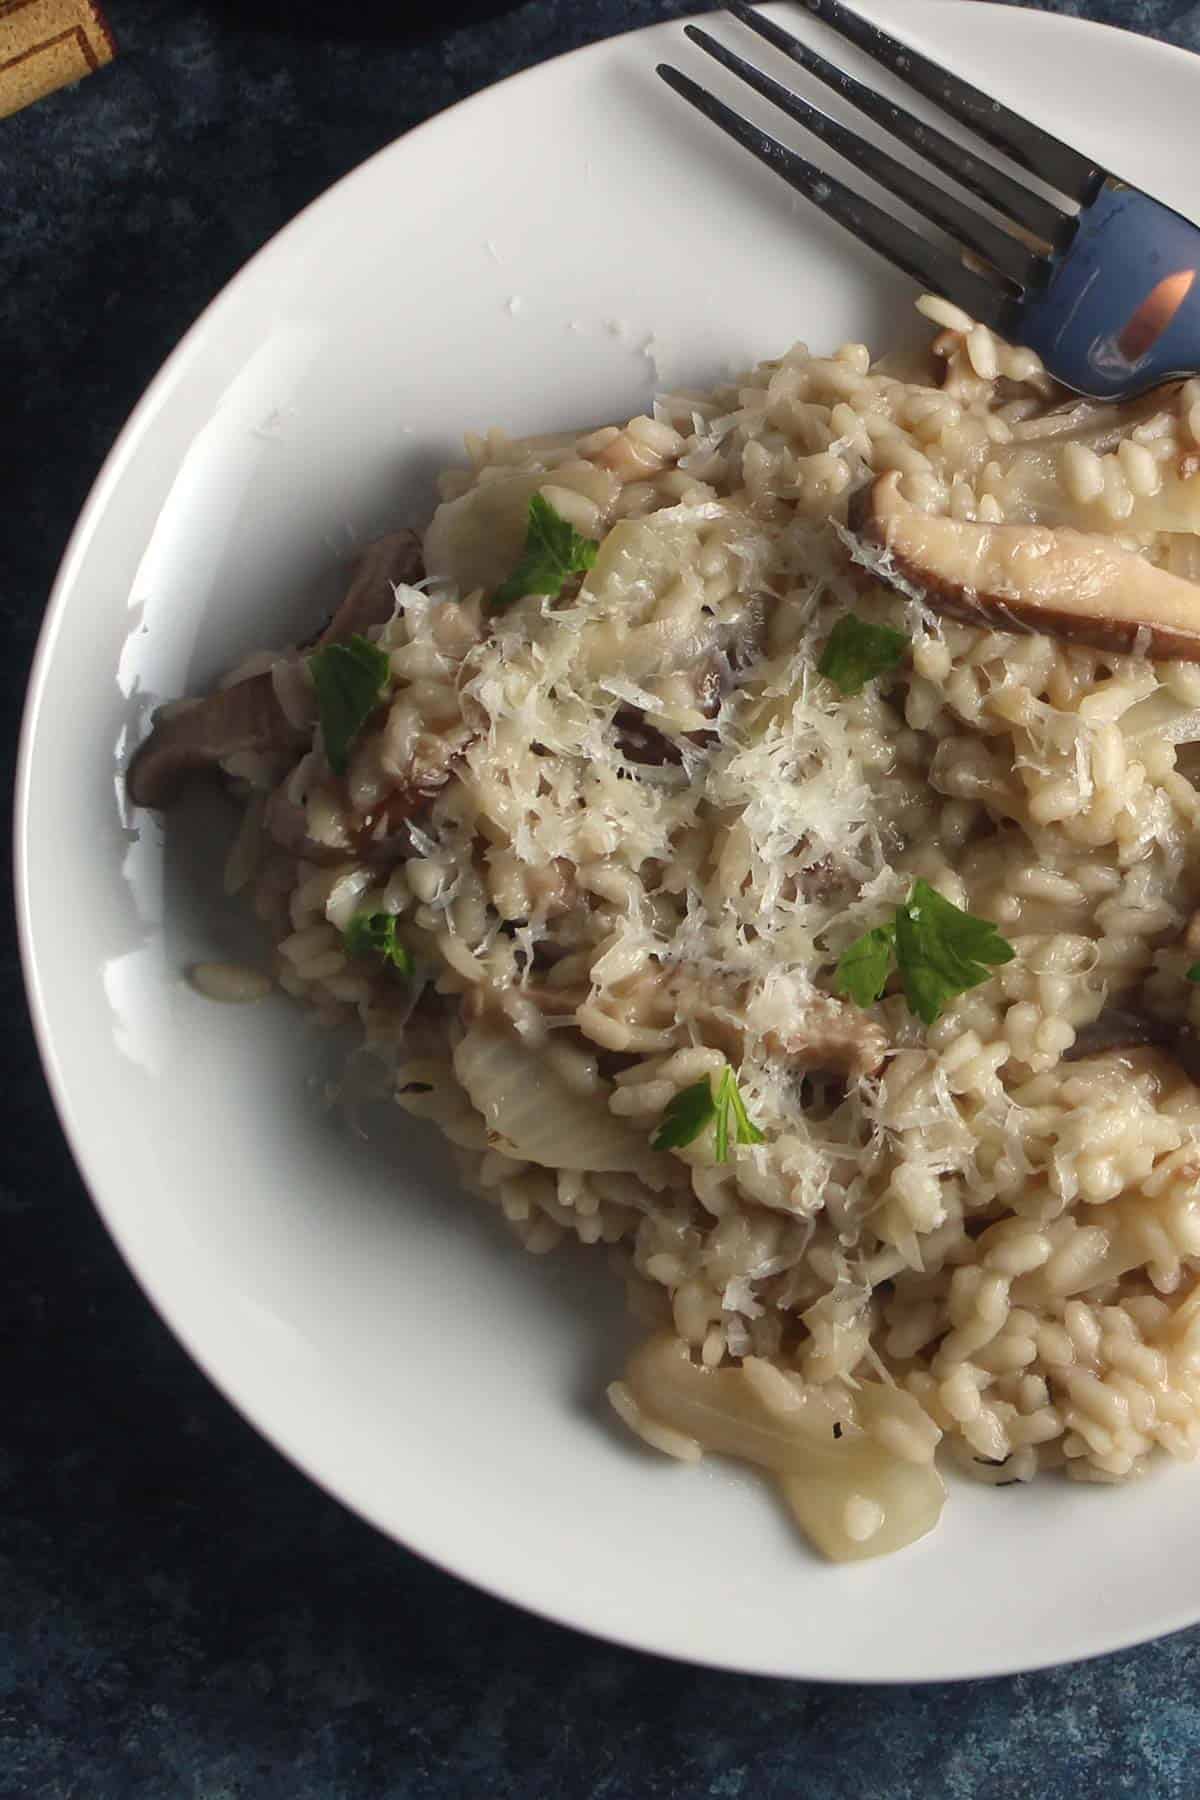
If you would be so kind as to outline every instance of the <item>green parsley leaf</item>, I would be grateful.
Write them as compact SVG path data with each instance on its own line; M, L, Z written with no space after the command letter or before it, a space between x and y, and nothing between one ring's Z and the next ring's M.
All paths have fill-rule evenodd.
M880 999L889 973L894 950L909 1008L927 1025L933 1024L951 999L989 979L993 967L1011 961L1016 952L990 921L968 914L943 898L929 883L917 879L905 903L896 909L893 922L874 928L850 945L835 967L834 989L864 1007ZM1200 963L1193 975L1200 982Z
M850 613L839 618L831 631L818 665L818 672L832 681L844 695L856 695L869 681L895 667L904 656L909 640L904 633L885 626L871 624Z
M1196 984L1200 984L1200 961L1190 967L1186 972L1186 979L1190 982Z
M895 923L889 923L870 930L849 946L839 960L835 970L834 985L836 993L847 995L860 1007L866 1007L881 998L890 970L896 935Z
M389 672L388 655L363 636L353 636L344 643L328 644L307 658L315 688L326 755L332 770L338 775L346 773L351 745L380 700Z
M731 1068L727 1065L718 1088L717 1103L719 1107L724 1106L733 1119L736 1142L740 1144L756 1144L764 1141L764 1134L750 1119Z
M660 1124L651 1141L652 1149L663 1150L680 1147L691 1143L714 1117L716 1110L709 1079L704 1079L678 1092L666 1107Z
M729 1153L729 1134L730 1112L728 1102L724 1095L725 1076L722 1076L718 1092L714 1137L714 1159L719 1164L727 1164Z
M361 911L353 916L343 934L346 951L352 958L376 954L406 977L412 977L414 968L411 952L397 939L397 920L395 916L381 911L375 912Z
M916 881L906 903L897 909L895 921L895 952L909 1008L928 1026L934 1023L950 1000L990 978L991 967L1011 961L1016 953L991 922L965 912L943 898L925 880Z
M741 1144L762 1143L764 1139L762 1132L750 1119L731 1068L727 1065L718 1083L715 1098L710 1080L706 1078L679 1092L665 1109L662 1120L651 1142L654 1149L659 1150L681 1147L693 1142L708 1125L715 1122L714 1156L717 1163L728 1162L731 1125L734 1142Z
M590 569L595 561L599 544L582 536L540 494L534 493L529 502L527 531L523 554L512 574L496 589L491 598L490 611L499 611L528 594L558 595L569 576Z

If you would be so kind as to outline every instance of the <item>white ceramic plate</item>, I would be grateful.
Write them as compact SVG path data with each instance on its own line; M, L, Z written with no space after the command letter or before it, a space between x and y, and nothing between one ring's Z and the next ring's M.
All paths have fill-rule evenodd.
M755 1477L715 1463L689 1472L641 1450L606 1414L602 1387L620 1360L626 1329L600 1260L526 1259L483 1208L456 1193L440 1151L407 1130L397 1151L354 1144L312 1101L325 1050L282 997L250 1012L205 1003L181 979L190 959L242 951L254 936L216 890L212 800L169 827L123 812L118 769L157 699L199 689L250 646L294 639L354 538L428 514L432 471L453 457L463 429L503 421L520 432L624 416L646 405L659 373L699 384L802 336L825 347L859 336L881 347L908 329L910 289L668 95L652 75L657 59L705 63L670 25L584 50L484 93L392 146L319 201L250 264L184 339L137 409L97 481L62 566L31 686L18 809L24 946L34 1011L61 1118L100 1210L152 1300L220 1388L297 1464L379 1527L463 1577L538 1612L630 1644L700 1662L792 1676L900 1680L1009 1672L1116 1647L1200 1619L1199 1476L1176 1471L1115 1492L1057 1482L1003 1492L956 1485L939 1534L891 1560L833 1569L811 1556ZM889 0L872 11L1170 203L1195 212L1200 193L1178 146L1193 141L1200 66L1182 53L1066 19L953 0Z

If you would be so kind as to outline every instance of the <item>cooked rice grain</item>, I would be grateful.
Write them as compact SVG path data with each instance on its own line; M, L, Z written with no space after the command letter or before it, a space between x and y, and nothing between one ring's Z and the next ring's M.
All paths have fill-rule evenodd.
M226 962L201 962L191 966L188 973L192 985L207 998L224 1003L243 1004L256 1002L266 997L271 992L272 984L270 977L259 971L249 967Z

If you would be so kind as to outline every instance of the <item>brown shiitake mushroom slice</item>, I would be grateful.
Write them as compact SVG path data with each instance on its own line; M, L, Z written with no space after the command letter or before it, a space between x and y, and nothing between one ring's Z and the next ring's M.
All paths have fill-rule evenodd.
M856 494L847 523L862 549L865 563L880 582L921 597L933 611L1003 630L1043 633L1103 650L1200 661L1200 585L1164 571L1104 536L1024 524L991 524L931 516L910 507L901 496L899 473L892 470Z

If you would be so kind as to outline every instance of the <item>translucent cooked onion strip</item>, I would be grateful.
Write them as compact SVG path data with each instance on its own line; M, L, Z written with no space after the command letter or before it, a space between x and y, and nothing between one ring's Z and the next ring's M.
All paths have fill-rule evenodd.
M693 1362L683 1341L663 1333L647 1341L630 1357L625 1384L646 1419L714 1451L753 1463L775 1475L799 1525L817 1549L832 1561L853 1561L893 1552L923 1536L938 1524L946 1492L932 1461L914 1462L888 1452L857 1423L856 1412L872 1407L806 1384L752 1358L739 1366L708 1369ZM931 1458L936 1433L926 1439ZM901 1406L912 1397L898 1394Z
M505 1154L550 1168L602 1172L637 1171L652 1156L644 1136L608 1111L602 1091L591 1095L574 1089L543 1054L528 1048L514 1031L486 1023L468 1031L454 1052L455 1074Z

